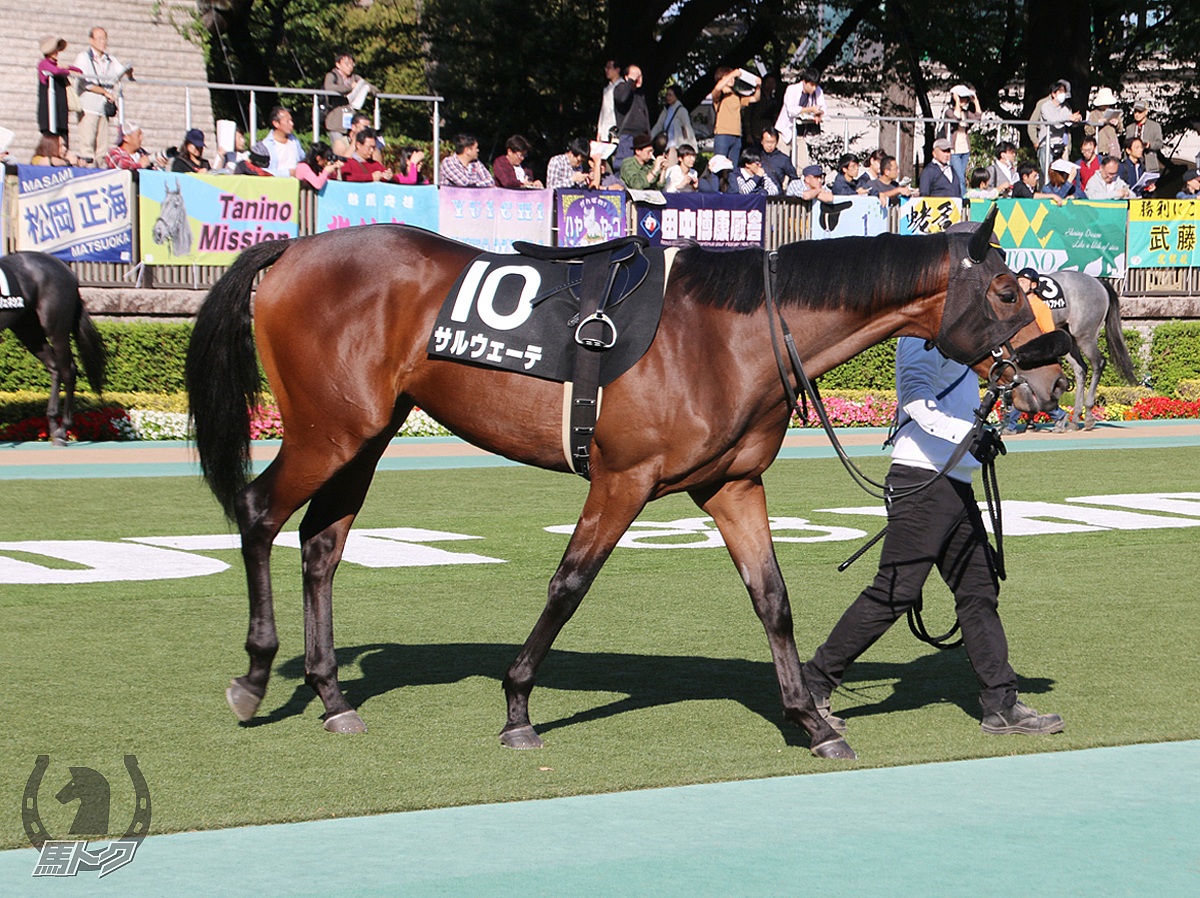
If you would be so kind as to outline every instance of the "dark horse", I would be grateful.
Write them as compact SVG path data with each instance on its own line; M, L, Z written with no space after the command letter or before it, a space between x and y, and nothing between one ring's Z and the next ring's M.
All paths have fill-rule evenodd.
M0 257L0 330L11 328L15 335L46 367L51 379L47 413L49 434L56 445L65 445L67 430L73 425L73 405L77 370L71 348L71 335L75 337L89 383L98 395L102 390L105 380L106 354L102 339L83 305L76 276L66 263L53 256L34 252L20 252ZM60 415L60 391L63 395Z
M415 404L470 443L514 460L557 471L569 471L562 438L562 384L431 358L425 350L439 308L459 275L480 250L405 226L379 224L256 246L244 252L208 296L198 315L187 361L187 379L201 465L212 490L240 530L250 595L249 672L233 681L226 696L241 721L252 717L265 693L277 644L268 561L273 539L291 515L308 502L301 529L304 590L306 680L324 702L326 730L360 732L365 725L340 691L332 633L332 581L345 541L382 453ZM773 549L762 476L779 451L789 420L789 406L769 343L778 323L765 304L762 250L714 253L687 247L673 261L658 333L642 360L606 388L590 451L590 488L581 515L549 588L545 609L503 681L508 711L500 742L515 749L541 747L527 710L537 670L619 539L649 500L684 490L717 525L765 627L788 719L805 727L819 757L855 757L849 747L818 715L802 680L787 593ZM1016 346L1038 335L1031 311L999 254L989 247L991 219L974 234L857 238L792 244L780 250L777 298L809 374L819 375L875 343L903 333L925 337L986 374L990 349L1011 337ZM285 423L281 451L265 472L248 485L248 408L258 388L255 345ZM1033 371L1015 399L1022 409L1046 409L1066 387L1060 366ZM273 264L258 288L251 313L251 289L257 272Z

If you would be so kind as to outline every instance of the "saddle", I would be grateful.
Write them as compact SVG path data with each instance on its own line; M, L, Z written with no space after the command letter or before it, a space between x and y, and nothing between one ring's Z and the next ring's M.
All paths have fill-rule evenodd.
M543 261L567 263L569 275L565 287L577 293L583 282L583 269L587 260L607 254L611 277L599 307L603 309L617 304L635 291L645 279L650 267L649 259L641 252L650 243L643 236L630 236L586 247L551 247L515 240L512 245L520 255ZM536 304L554 294L546 293L534 298L532 304Z
M513 244L520 253L542 259L571 260L569 282L578 277L579 312L573 340L583 351L576 351L568 428L569 454L574 472L590 480L590 445L598 416L598 401L601 361L600 353L614 347L618 330L604 310L617 304L640 285L649 269L649 261L640 251L650 243L644 236L629 236L583 249L539 247L519 240ZM573 261L581 256L583 261Z
M463 270L439 312L428 346L430 356L539 377L568 385L564 448L573 469L586 478L589 470L589 448L598 414L600 388L616 379L640 359L652 343L662 309L665 261L661 250L648 250L645 237L631 236L588 247L547 247L514 241L520 255L480 254Z

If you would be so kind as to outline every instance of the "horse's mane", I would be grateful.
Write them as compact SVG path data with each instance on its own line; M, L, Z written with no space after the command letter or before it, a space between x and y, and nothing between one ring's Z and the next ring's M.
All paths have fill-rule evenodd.
M827 310L843 309L870 311L906 298L927 294L945 286L948 240L945 235L905 236L886 234L880 236L801 241L780 247L775 294L778 303ZM676 262L677 277L699 303L748 315L764 305L763 250L753 249L719 252L691 246L681 250Z

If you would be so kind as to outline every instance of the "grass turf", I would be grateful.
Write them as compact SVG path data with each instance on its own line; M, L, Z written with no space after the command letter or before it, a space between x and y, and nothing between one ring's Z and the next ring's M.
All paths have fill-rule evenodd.
M136 753L153 795L153 833L811 772L1200 737L1200 698L1191 684L1200 651L1194 590L1197 529L1107 531L1006 539L1009 574L1000 602L1025 701L1066 717L1066 733L1046 739L990 738L979 734L975 682L962 651L934 652L897 626L855 665L834 703L862 760L839 768L808 756L806 735L783 722L766 639L724 549L617 549L543 667L530 712L548 747L535 753L503 750L495 737L503 722L502 676L544 604L545 585L568 539L542 527L574 523L587 486L575 478L516 468L379 474L357 525L361 527L414 526L482 536L482 540L441 545L507 560L502 564L377 570L344 563L335 582L335 628L343 684L371 730L366 736L336 737L320 729L321 705L304 683L298 552L276 548L274 570L281 647L271 688L254 724L239 727L222 698L228 679L245 670L246 586L236 551L211 552L233 566L223 573L194 579L76 586L0 586L9 725L0 744L3 791L15 811L37 754L52 758L39 805L49 832L63 838L75 809L52 800L68 765L95 767L111 779L113 830L132 816L132 790L123 781L122 754ZM227 527L208 493L192 478L13 482L0 539L93 539L225 532ZM1078 494L1197 490L1197 449L1015 453L1000 462L1004 498L1055 501ZM779 543L776 549L791 592L801 655L812 651L873 571L876 549L843 575L833 569L858 543ZM771 513L873 531L874 521L816 512L812 509L870 504L831 460L779 461L766 476ZM951 618L949 592L935 580L925 590L930 630L945 630ZM643 520L668 521L700 514L685 496L648 505ZM27 844L16 813L0 827L0 848Z

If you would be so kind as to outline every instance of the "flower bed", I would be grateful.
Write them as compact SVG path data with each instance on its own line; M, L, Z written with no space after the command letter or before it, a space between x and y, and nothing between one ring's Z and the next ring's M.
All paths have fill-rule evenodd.
M187 440L192 438L189 416L183 412L142 409L105 408L101 410L76 413L74 425L69 432L69 439L83 441ZM824 402L832 424L837 427L889 427L893 421L896 401L894 397L865 395L860 397L828 396ZM1200 401L1153 396L1139 399L1131 405L1112 403L1094 408L1096 420L1120 421L1200 418ZM254 440L282 438L283 426L278 408L272 403L265 403L253 409L249 433ZM0 427L0 442L49 441L47 419L42 416ZM399 436L448 436L449 432L420 409L414 409L399 432ZM790 427L820 427L820 422L810 404L807 419L802 420L799 412L793 413ZM1050 419L1043 413L1037 413L1033 423L1045 423Z

